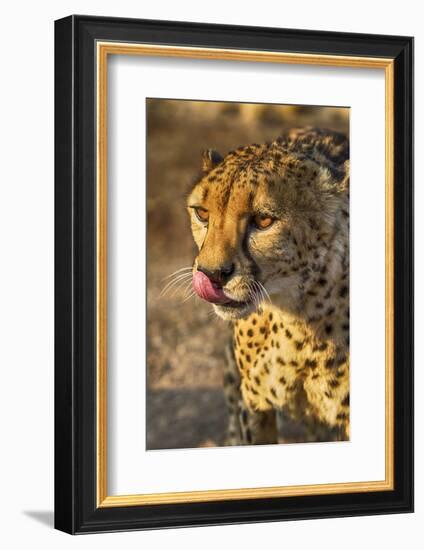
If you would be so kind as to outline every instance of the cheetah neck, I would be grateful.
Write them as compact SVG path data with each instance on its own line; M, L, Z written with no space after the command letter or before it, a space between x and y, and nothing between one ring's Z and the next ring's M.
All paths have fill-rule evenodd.
M278 292L273 293L271 297L273 309L278 310L283 317L288 317L300 326L313 338L317 340L333 340L335 344L345 346L349 344L349 268L348 259L340 254L335 254L335 249L341 249L340 244L334 241L322 263L318 265L316 270L310 269L310 276L307 284L292 285L290 281ZM332 258L331 262L324 261L328 258Z

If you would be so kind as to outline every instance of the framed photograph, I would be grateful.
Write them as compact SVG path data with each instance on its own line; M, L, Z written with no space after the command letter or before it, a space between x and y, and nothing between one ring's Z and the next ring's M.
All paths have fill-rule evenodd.
M72 16L55 23L55 526L62 531L78 533L407 512L413 510L413 128L413 38L404 37Z

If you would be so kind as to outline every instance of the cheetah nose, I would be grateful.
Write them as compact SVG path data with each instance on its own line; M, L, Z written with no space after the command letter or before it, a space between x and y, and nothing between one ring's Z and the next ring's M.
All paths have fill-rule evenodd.
M194 290L199 297L209 302L213 303L222 304L228 303L232 300L226 296L222 288L213 283L211 279L204 273L198 270L193 276L192 285Z
M227 263L220 266L220 267L213 269L209 269L199 264L197 267L197 271L204 273L212 282L216 286L220 287L224 286L229 279L233 273L235 268L234 264Z

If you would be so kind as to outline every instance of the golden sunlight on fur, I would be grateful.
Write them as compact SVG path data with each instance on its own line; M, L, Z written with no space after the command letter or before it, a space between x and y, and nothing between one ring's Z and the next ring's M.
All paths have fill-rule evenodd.
M282 411L293 419L305 422L318 438L344 440L349 438L349 151L347 137L337 132L313 129L291 130L272 143L247 145L229 153L224 157L214 151L206 151L203 157L202 174L189 195L187 204L193 236L198 248L192 275L198 278L201 297L212 302L216 314L233 325L233 338L228 352L224 387L230 414L227 444L277 443L276 411Z

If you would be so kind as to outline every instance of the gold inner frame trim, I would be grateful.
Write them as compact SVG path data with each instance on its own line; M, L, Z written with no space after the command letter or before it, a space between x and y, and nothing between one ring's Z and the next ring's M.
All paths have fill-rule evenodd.
M97 507L112 507L247 499L332 494L394 490L394 268L394 60L389 58L358 57L245 50L171 46L130 43L98 41L96 45L97 63L97 231L97 358ZM130 55L256 62L360 68L385 69L385 124L386 128L385 159L385 282L386 286L385 341L386 364L385 373L385 480L372 481L286 486L181 492L140 494L109 496L107 492L107 63L109 55Z

